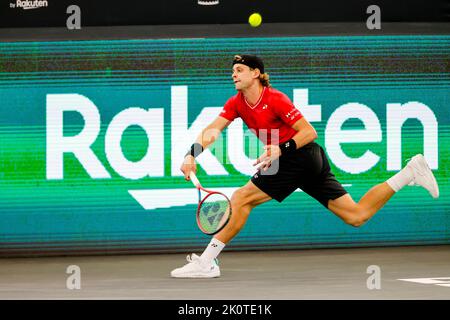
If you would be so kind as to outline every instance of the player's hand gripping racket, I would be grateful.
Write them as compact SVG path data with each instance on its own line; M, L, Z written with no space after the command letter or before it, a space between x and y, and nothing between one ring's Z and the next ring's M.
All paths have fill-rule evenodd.
M190 178L192 182L198 190L199 201L197 209L196 218L199 229L204 233L208 235L214 235L223 229L229 221L231 216L231 203L227 196L217 191L208 190L202 187L194 172L191 171ZM201 191L208 193L202 198Z

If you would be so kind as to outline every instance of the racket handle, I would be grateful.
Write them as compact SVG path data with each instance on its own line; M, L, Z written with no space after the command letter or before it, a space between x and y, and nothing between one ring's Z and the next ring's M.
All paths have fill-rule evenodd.
M190 177L191 181L196 187L200 187L201 186L199 181L194 172L192 170L190 173Z

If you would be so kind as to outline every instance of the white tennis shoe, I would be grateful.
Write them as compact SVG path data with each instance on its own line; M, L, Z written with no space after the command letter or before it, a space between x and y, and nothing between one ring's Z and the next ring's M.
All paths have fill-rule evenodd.
M171 277L180 278L211 278L220 277L220 269L217 262L217 259L210 263L205 263L201 260L199 256L195 254L187 255L188 264L180 268L174 269L171 273Z
M413 180L408 184L414 186L421 186L427 190L433 198L439 198L439 188L436 180L424 156L420 154L413 156L407 165L413 172Z

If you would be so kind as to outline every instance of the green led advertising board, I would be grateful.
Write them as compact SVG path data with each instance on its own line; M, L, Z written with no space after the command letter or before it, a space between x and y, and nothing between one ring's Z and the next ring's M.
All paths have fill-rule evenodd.
M450 207L449 193L450 119L449 68L450 36L336 36L273 38L234 38L96 41L26 42L0 43L0 256L49 254L124 253L183 251L201 248L210 240L197 229L195 220L196 194L190 182L185 182L179 169L185 152L202 128L218 115L227 99L236 93L231 78L231 59L237 53L255 53L263 58L273 86L287 95L319 132L317 142L325 148L335 174L356 201L372 186L386 180L405 165L407 159L418 153L425 154L440 186L440 199L432 199L423 188L406 187L365 225L359 228L348 226L299 189L282 203L271 201L256 208L244 228L226 249L300 248L449 243ZM199 179L209 188L222 188L230 193L246 183L254 172L251 162L261 151L260 144L239 119L226 129L213 147L198 158Z

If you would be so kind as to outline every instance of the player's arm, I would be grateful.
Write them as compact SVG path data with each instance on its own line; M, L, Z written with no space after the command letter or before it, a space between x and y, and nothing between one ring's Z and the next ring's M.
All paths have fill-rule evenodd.
M302 117L302 118L296 121L292 126L293 129L297 131L297 133L291 138L295 141L296 149L300 148L305 145L309 143L314 141L318 136L316 131L312 125L304 118L306 117Z
M190 180L189 175L191 171L196 172L196 167L195 158L209 146L217 140L221 133L232 121L220 116L219 116L211 122L197 137L195 141L188 152L185 156L183 163L180 169L183 173L186 180Z
M227 119L223 117L219 116L215 119L204 129L202 131L194 142L200 144L203 149L203 150L216 141L218 137L219 137L221 133L221 132L232 122Z

